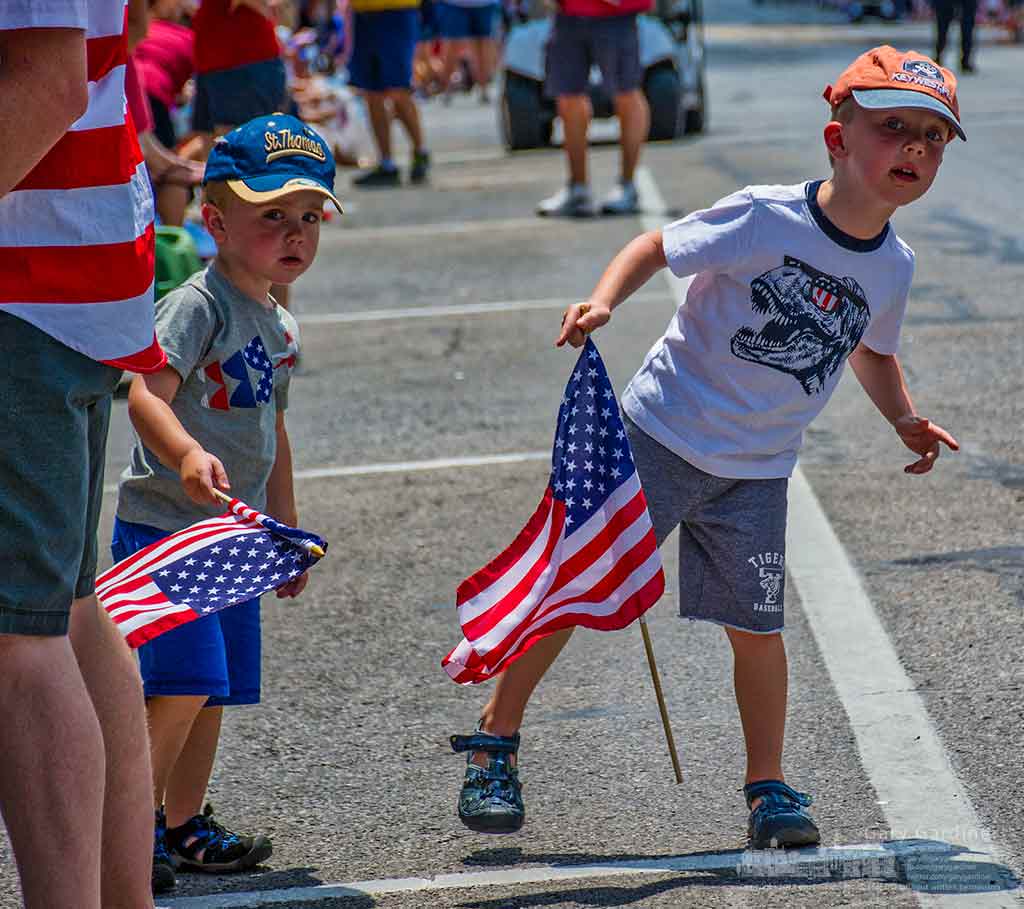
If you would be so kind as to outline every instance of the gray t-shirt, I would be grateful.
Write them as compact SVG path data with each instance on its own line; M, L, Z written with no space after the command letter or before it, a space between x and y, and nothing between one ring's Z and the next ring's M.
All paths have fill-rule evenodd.
M266 486L276 455L276 415L287 408L289 382L298 350L298 327L293 317L281 306L266 306L242 293L211 264L156 303L155 331L169 364L183 379L171 407L187 432L224 463L231 485L230 493L259 511L266 507ZM215 507L202 508L184 493L178 474L162 465L154 454L144 446L137 434L130 461L120 479L117 518L172 532L223 510Z

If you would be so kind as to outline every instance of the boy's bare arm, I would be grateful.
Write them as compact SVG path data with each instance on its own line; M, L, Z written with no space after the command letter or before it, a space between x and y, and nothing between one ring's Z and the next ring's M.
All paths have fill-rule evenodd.
M4 152L0 159L0 199L20 183L75 121L85 113L88 102L85 31L80 29L40 28L0 31L0 123L22 125L31 124L30 128L12 128L4 130Z
M293 526L297 526L298 518L294 495L292 454L283 411L278 411L276 417L276 456L267 483L267 513L280 522Z
M639 235L618 253L604 271L588 301L570 306L563 317L562 327L555 346L562 346L567 342L574 347L582 346L586 334L608 322L611 316L611 311L642 286L656 273L667 264L660 229Z
M940 442L955 451L959 449L959 444L946 430L917 414L906 386L902 369L896 356L880 354L860 343L848 360L860 383L877 408L893 426L906 446L920 456L919 460L903 468L907 473L922 474L930 471L940 451Z
M276 418L276 456L267 484L267 513L275 519L291 526L297 526L298 519L294 496L292 457L290 443L285 424L283 411L278 411ZM308 571L304 573L278 588L276 592L279 598L298 596L306 586L308 579Z
M156 374L138 375L133 379L129 393L129 416L143 443L167 467L179 473L185 491L194 502L205 505L218 505L219 501L214 492L214 487L229 489L230 485L225 469L219 459L205 450L184 428L170 406L181 383L181 378L173 368L167 367Z

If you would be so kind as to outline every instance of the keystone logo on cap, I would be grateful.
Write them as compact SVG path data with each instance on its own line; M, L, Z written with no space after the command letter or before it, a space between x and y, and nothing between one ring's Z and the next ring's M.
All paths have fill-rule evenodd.
M234 193L247 202L262 204L295 192L313 190L330 200L341 213L342 207L334 194L335 162L327 142L314 130L293 116L278 113L273 115L255 118L217 139L206 164L203 184L213 181L225 182Z
M834 84L826 87L824 97L833 108L851 96L860 107L871 110L898 108L912 108L932 111L947 120L962 140L967 138L959 120L959 108L956 95L956 79L952 72L919 53L912 51L899 51L887 44L873 49L861 55L841 74Z

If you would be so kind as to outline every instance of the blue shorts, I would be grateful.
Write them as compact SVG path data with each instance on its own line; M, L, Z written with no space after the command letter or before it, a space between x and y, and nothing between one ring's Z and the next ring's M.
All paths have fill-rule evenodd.
M145 696L209 696L205 706L257 704L260 700L261 662L260 600L256 598L177 627L142 645L138 651ZM121 521L115 518L111 551L116 563L150 544L167 536L168 532L146 525Z
M458 40L471 38L480 39L492 38L494 34L495 19L499 8L499 3L470 6L461 6L440 0L436 5L436 15L441 37L448 40Z
M349 67L349 81L352 86L368 91L379 92L391 89L411 89L415 48L420 36L419 9L401 9L367 13L354 13L354 45Z
M288 111L290 106L286 85L285 66L279 58L228 69L201 73L196 76L196 90L193 105L192 128L200 132L213 133L217 127L233 127L241 125L256 117Z

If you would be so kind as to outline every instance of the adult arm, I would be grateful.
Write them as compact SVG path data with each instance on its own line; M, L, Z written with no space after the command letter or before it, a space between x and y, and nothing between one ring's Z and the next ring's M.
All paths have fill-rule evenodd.
M127 7L127 36L129 52L133 51L137 45L146 37L148 31L150 19L148 0L129 0Z
M195 502L202 505L217 505L220 501L214 493L214 487L229 489L230 485L225 469L219 459L205 450L184 428L170 406L181 383L181 378L173 368L167 367L154 374L138 375L133 379L129 393L129 416L144 445L153 452L164 466L179 473L185 493Z
M860 343L850 356L849 362L863 388L881 414L891 423L905 445L920 456L919 460L905 467L905 473L922 474L931 470L940 451L940 442L955 451L959 449L959 444L946 430L917 414L910 396L898 358L894 355L881 354Z
M0 199L17 186L73 124L85 113L88 105L88 87L85 32L81 29L54 28L0 30L0 124L5 124L3 153L0 157ZM31 128L14 128L15 124L32 124Z
M655 274L667 265L661 230L654 230L638 236L623 248L612 260L602 275L588 301L570 306L566 312L555 346L561 346L568 342L575 348L584 344L586 334L608 322L611 316L611 311L642 286Z

